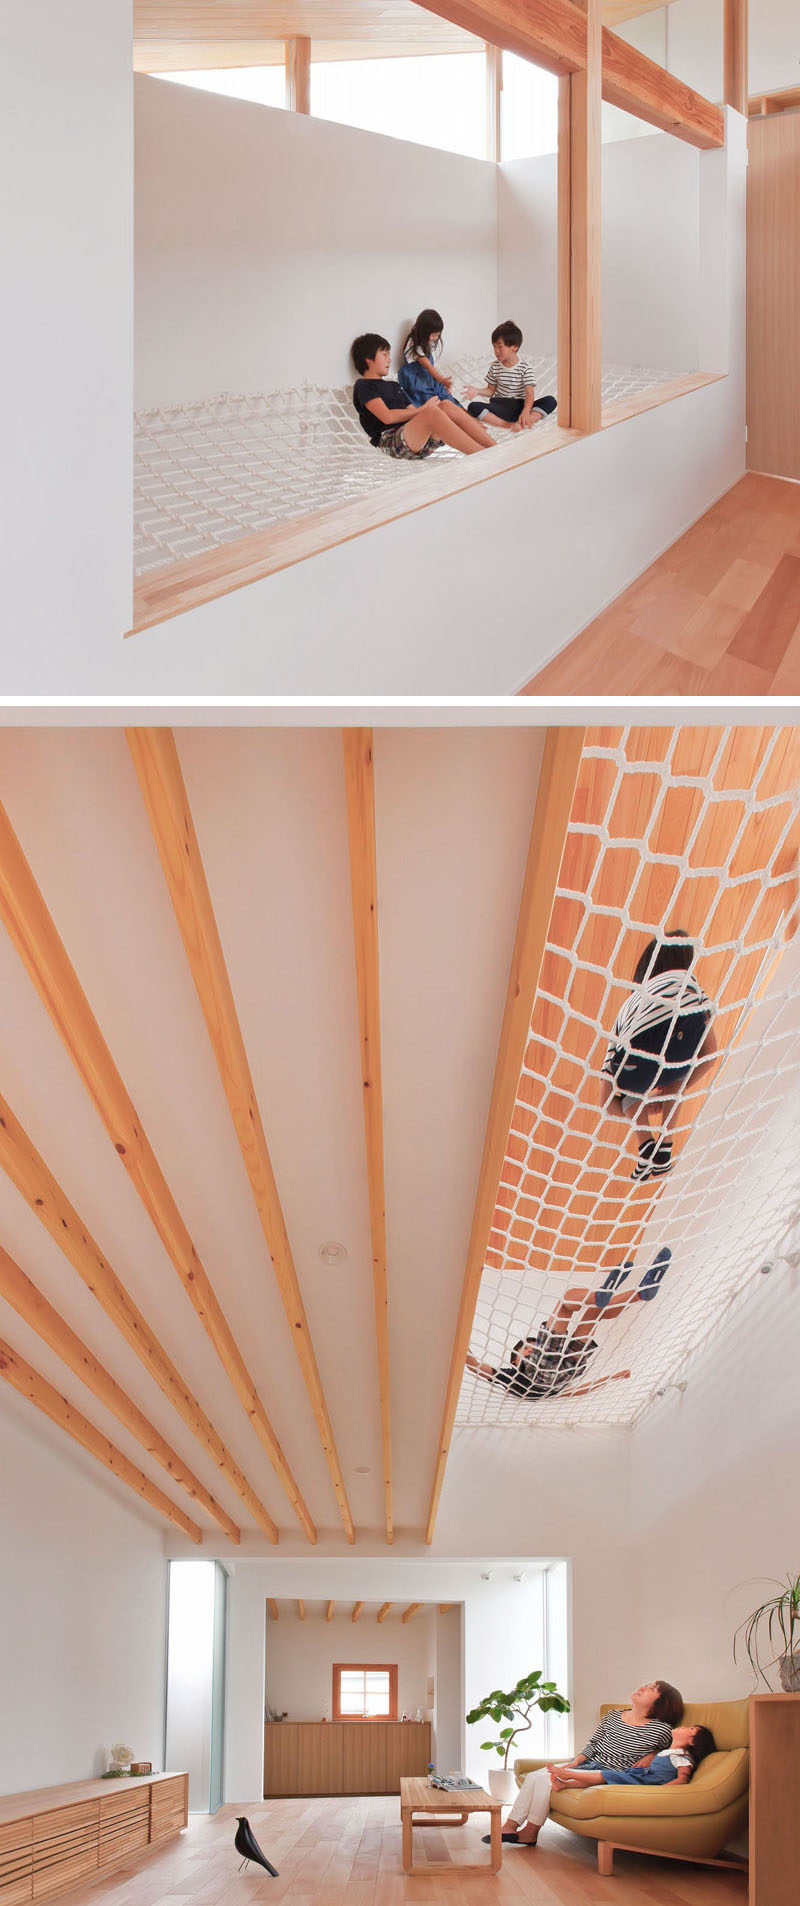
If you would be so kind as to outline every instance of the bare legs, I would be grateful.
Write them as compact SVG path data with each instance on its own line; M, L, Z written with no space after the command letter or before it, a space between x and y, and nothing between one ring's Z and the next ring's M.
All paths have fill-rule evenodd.
M479 449L492 446L493 440L482 427L451 403L433 398L418 408L415 415L402 426L406 442L411 450L420 451L433 436L465 454L475 454ZM474 435L476 427L479 434Z

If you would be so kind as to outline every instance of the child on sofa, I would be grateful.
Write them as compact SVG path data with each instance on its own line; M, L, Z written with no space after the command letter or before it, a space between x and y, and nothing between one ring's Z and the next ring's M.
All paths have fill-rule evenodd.
M674 1727L670 1746L643 1758L626 1771L603 1766L600 1762L587 1761L578 1766L560 1766L556 1763L548 1764L554 1792L571 1788L581 1788L602 1784L663 1785L675 1783L686 1784L706 1756L716 1750L712 1732L702 1724Z

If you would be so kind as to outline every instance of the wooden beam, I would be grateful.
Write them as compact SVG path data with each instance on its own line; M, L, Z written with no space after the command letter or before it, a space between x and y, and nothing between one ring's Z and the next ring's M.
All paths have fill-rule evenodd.
M393 1602L385 1602L378 1611L377 1616L377 1622L382 1623L387 1617L393 1606Z
M0 1095L0 1164L30 1207L193 1434L199 1440L254 1519L274 1543L278 1540L277 1526L228 1449L98 1246L92 1235L35 1148L7 1102Z
M724 0L723 67L723 102L743 114L747 114L748 104L748 0Z
M302 1600L298 1600L298 1614L301 1621L305 1621L305 1602Z
M451 1602L451 1603L438 1604L439 1613L444 1614L450 1611L456 1604Z
M386 1536L390 1544L393 1538L391 1417L381 1049L373 735L371 729L345 729L343 739L356 974L361 1050L361 1073L366 1147L383 1469Z
M587 16L587 65L581 70L562 79L559 86L558 209L559 314L558 333L559 364L568 352L568 361L559 372L559 423L586 432L595 432L601 425L601 23L600 0L584 0Z
M355 1535L345 1484L271 1160L177 750L171 729L128 729L128 740L160 860L223 1086L314 1417L347 1538L352 1544Z
M327 1604L326 1615L326 1621L331 1622L334 1616L335 1610L335 1606L334 1602L329 1600Z
M271 1598L267 1598L267 1605L270 1618L276 1623L279 1619L279 1613L277 1601Z
M603 99L701 149L720 147L724 144L724 117L722 106L713 104L608 29L602 28Z
M424 1605L420 1603L412 1603L406 1607L401 1617L402 1624L406 1624L410 1622L421 1608Z
M242 1406L267 1453L309 1541L317 1541L314 1525L222 1309L137 1113L6 814L0 806L0 917L56 1028L223 1365Z
M308 36L299 35L285 40L286 109L307 115L310 114L311 41Z
M547 730L534 813L481 1163L430 1499L426 1541L432 1543L455 1415L519 1078L529 1034L533 1006L581 756L584 730L579 727Z
M486 159L497 163L501 160L502 121L502 67L503 55L501 49L486 43L485 54L486 66Z
M122 1388L106 1370L11 1256L0 1245L0 1294L142 1446L167 1472L175 1484L182 1488L211 1514L234 1542L240 1543L241 1531Z
M576 70L586 63L586 23L579 7L567 0L419 0L424 10L463 28L485 42L528 59L550 71L560 74Z
M202 1543L202 1530L46 1380L12 1349L8 1343L0 1338L0 1375L15 1389L32 1403L160 1514L168 1518L197 1544Z
M363 1609L364 1605L363 1601L359 1601L354 1604L351 1619L354 1624L358 1621Z

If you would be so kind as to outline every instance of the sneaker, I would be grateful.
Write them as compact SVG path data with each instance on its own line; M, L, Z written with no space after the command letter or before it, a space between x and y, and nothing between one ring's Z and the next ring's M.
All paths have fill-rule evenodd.
M631 1175L633 1180L640 1180L650 1176L650 1162L656 1147L656 1140L651 1137L640 1140L638 1161Z
M671 1250L667 1247L663 1247L658 1253L653 1263L645 1273L639 1285L639 1296L644 1301L652 1300L658 1293L659 1287L671 1261Z

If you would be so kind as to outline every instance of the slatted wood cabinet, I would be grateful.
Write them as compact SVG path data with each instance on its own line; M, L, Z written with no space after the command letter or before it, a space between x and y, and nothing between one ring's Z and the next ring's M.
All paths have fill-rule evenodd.
M430 1760L431 1730L429 1722L355 1721L347 1722L290 1722L268 1723L265 1728L264 1797L299 1795L372 1794L400 1793L400 1778L425 1774Z
M182 1831L188 1820L188 1774L182 1773L108 1781L94 1780L0 1798L0 1906L18 1906L18 1902L54 1899L101 1870L112 1869L152 1843Z

